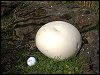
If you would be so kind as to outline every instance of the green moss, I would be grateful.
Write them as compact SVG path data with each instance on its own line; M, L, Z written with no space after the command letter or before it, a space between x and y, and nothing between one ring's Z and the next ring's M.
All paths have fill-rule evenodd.
M42 74L46 73L44 74L53 73L51 74L60 73L65 73L65 74L69 72L69 70L72 71L70 70L75 70L73 71L77 74L80 73L79 67L80 68L78 64L77 63L77 58L73 56L74 57L69 58L68 60L60 61L55 61L51 59L48 58L41 53L39 52L35 52L33 51L29 52L26 50L20 50L17 54L16 64L13 65L12 68L8 69L10 70L6 72L11 74L14 73L18 73L31 74L37 73L36 74L44 73ZM37 58L37 62L36 65L35 65L31 67L28 66L26 62L29 57L29 56L33 56Z
M79 65L77 63L77 57L75 56L72 57L67 60L60 61L56 61L45 56L40 52L39 51L35 52L34 51L34 50L29 52L29 50L21 49L19 50L15 48L15 47L10 44L9 45L5 43L3 43L2 46L2 54L3 54L1 58L2 58L2 66L4 63L6 59L7 63L10 59L10 62L11 60L10 64L5 63L7 64L3 67L6 69L2 71L2 73L11 74L21 73L24 74L39 74L43 73L43 74L45 73L46 74L50 73L54 74L59 73L63 73L67 74L69 71L73 71L73 69L76 74L82 73L79 71L80 66L79 68ZM28 66L26 62L27 60L30 56L34 56L37 60L37 61L36 65L35 65L31 67ZM12 63L11 65L12 60L9 58L13 57L15 59L13 65ZM8 47L3 47L6 45Z

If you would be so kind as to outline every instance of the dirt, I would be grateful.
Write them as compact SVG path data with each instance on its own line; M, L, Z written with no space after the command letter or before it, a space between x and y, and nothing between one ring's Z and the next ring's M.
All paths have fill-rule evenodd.
M27 48L32 50L36 49L35 42L35 37L36 33L40 27L46 23L51 22L49 21L61 20L72 24L76 27L77 27L80 32L81 32L82 38L85 38L87 41L86 45L85 43L84 43L80 51L79 57L80 57L78 62L80 63L78 64L82 64L81 69L83 72L84 73L90 74L97 73L98 75L99 71L99 38L98 30L93 30L98 26L99 22L99 14L95 14L91 9L84 7L75 3L73 4L64 4L59 1L29 1L31 2L27 2L24 4L20 5L17 7L16 8L13 14L13 15L15 19L14 23L11 24L14 26L16 33L16 34L18 37L15 42L17 47L20 48ZM4 12L4 8L2 6L2 12ZM11 9L6 8L7 11ZM90 31L91 29L92 27L92 31Z
M3 16L15 9L21 2L22 1L15 1L17 2L13 1L1 1L1 16Z

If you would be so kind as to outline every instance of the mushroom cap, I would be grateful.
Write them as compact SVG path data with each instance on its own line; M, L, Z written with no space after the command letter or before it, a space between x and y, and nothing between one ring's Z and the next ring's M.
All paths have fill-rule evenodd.
M36 64L36 59L33 57L29 57L27 61L28 66L32 66Z
M66 22L62 21L52 21L54 22L50 22L42 26L38 31L36 35L36 40L35 38L37 48L45 55L50 58L57 59L57 60L61 60L66 59L71 56L80 49L82 40L81 36L78 30L77 29L77 28L70 24Z

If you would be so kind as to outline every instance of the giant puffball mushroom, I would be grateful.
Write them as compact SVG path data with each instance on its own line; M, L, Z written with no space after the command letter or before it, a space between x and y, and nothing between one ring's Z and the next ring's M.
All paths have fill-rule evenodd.
M62 21L52 21L54 22L50 22L42 26L38 31L36 35L36 38L35 39L37 48L45 55L50 58L56 59L59 60L67 59L68 58L78 51L79 51L79 50L81 46L82 39L80 34L78 30L72 25L66 22Z

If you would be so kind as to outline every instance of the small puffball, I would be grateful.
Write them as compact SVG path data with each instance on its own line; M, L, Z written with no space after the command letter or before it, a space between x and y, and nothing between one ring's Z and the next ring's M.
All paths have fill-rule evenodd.
M31 58L28 58L27 62L28 66L32 66L36 64L36 59L33 57L29 57Z
M81 46L82 40L81 36L79 32L76 27L75 28L72 24L62 21L52 21L54 22L50 22L42 26L38 31L36 35L36 38L35 39L37 48L45 55L50 58L57 59L57 60L61 60L66 59L71 56L79 50Z

